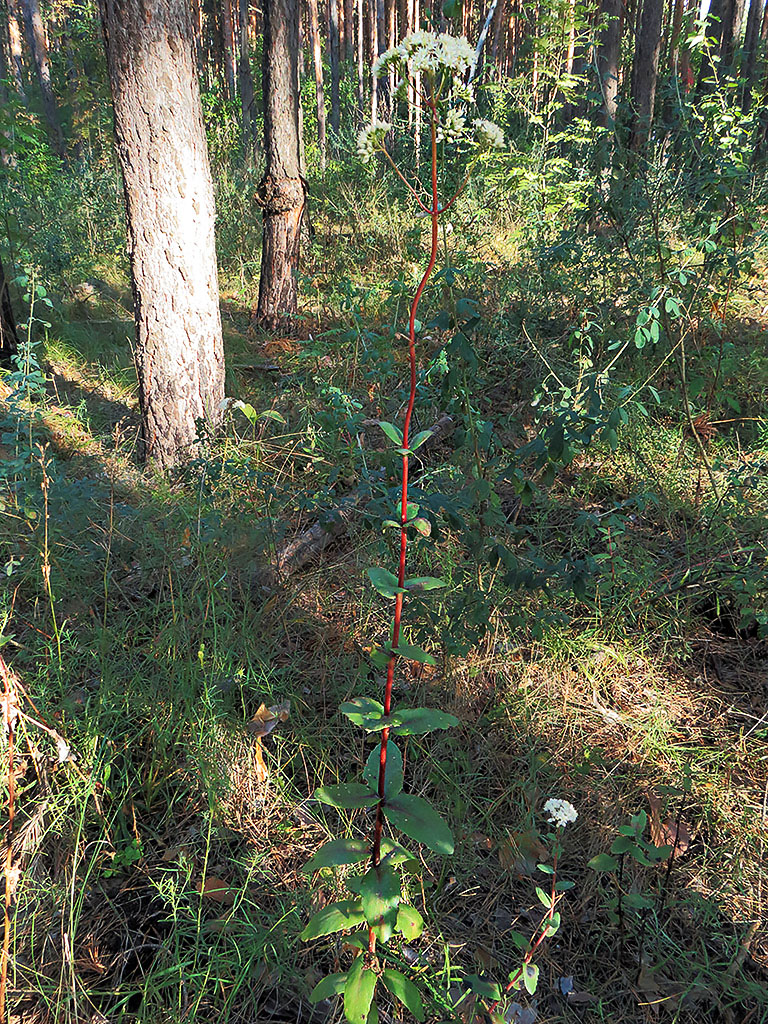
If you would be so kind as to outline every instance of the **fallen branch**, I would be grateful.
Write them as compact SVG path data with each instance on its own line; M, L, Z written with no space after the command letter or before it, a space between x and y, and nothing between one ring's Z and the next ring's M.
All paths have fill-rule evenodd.
M358 517L370 499L370 495L361 491L352 494L342 500L339 505L332 513L332 518L324 523L318 522L279 549L276 556L276 564L278 573L284 576L290 576L304 566L328 547L335 539L347 532L350 526ZM441 416L431 428L431 435L420 449L420 455L451 434L455 426L454 419L447 413ZM377 420L365 421L365 425L377 424Z

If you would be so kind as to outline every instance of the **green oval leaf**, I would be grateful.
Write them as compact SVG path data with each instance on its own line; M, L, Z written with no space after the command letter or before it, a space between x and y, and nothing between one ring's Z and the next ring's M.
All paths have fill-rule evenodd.
M548 937L554 936L560 928L561 920L561 916L559 912L554 912L552 917L545 930L545 935Z
M346 783L344 784L322 787L315 791L314 795L316 799L325 804L339 808L348 809L360 808L373 805L378 802L378 796L366 785L359 783Z
M365 967L365 954L357 956L349 971L344 993L344 1009L345 1015L350 1024L367 1024L368 1017L375 990L377 977L374 971Z
M541 887L537 886L536 891L537 896L545 908L550 909L551 907L551 898L549 894L544 891Z
M616 871L618 868L618 861L613 857L606 853L601 853L589 861L587 866L597 872L602 873Z
M343 972L330 975L322 979L313 989L309 997L310 1002L315 1003L332 996L338 994L343 991L347 980L347 972Z
M361 902L357 900L344 900L324 907L317 913L313 917L302 932L300 938L305 941L321 937L335 932L354 928L365 920Z
M434 432L431 430L425 430L420 432L413 438L409 440L410 449L414 451L422 445L431 437Z
M539 975L539 967L534 964L525 964L523 967L523 980L525 987L529 994L533 995L537 987Z
M395 598L398 594L404 592L399 586L398 578L391 572L382 568L372 567L366 570L371 582L378 593L386 598L391 599Z
M421 915L416 908L406 904L401 904L398 911L396 923L396 930L401 933L407 941L412 941L419 937L422 933L424 928L424 921Z
M389 738L387 745L387 758L385 774L384 797L393 797L402 790L404 776L402 755L396 744ZM381 743L370 752L362 777L372 790L378 792Z
M370 868L363 877L360 887L360 894L363 908L368 924L377 930L377 936L380 942L386 943L393 933L397 919L397 910L401 897L400 878L392 867L379 865Z
M401 641L394 650L398 655L420 663L432 665L436 664L435 658L420 647L406 643Z
M403 1004L418 1021L424 1021L424 1008L419 990L411 981L398 971L387 967L382 973L381 977L384 984L391 994Z
M383 705L376 700L366 697L360 697L351 701L340 704L340 711L344 714L356 725L368 728L364 723L380 718L383 714Z
M389 440L391 440L396 446L401 447L403 446L403 439L402 432L392 423L385 421L379 421L378 424Z
M383 811L389 822L413 839L422 843L435 852L444 855L451 855L454 850L453 837L448 826L427 801L420 797L410 794L400 794L384 804Z
M303 868L303 872L308 874L324 867L333 867L357 863L364 860L370 856L371 849L370 844L362 840L350 839L337 839L327 843L316 852Z
M405 580L404 585L406 590L414 592L427 591L442 588L447 585L445 581L439 578L431 577L420 577Z
M420 708L398 710L392 714L392 732L397 735L421 735L440 729L455 727L459 724L459 720L454 716L436 709Z

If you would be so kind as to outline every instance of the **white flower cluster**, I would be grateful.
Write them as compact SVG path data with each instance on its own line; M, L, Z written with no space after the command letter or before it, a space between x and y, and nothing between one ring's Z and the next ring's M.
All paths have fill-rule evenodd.
M410 61L412 73L448 71L455 76L461 75L476 64L476 54L474 49L465 37L455 37L445 33L441 34L420 30L410 34L397 46L391 48L380 55L373 65L373 75L377 78L382 78L392 70L401 70Z
M482 148L491 149L503 149L505 145L504 133L499 126L490 121L482 119L475 119L473 123L475 134L475 139Z
M556 826L564 828L570 823L575 821L578 817L578 813L573 805L567 801L555 798L551 798L546 803L544 807L544 811L548 816L548 821Z
M377 121L362 130L358 136L357 145L357 152L363 162L368 163L372 158L375 152L382 148L383 140L392 127L391 123Z
M466 123L466 117L453 107L448 112L443 122L438 128L437 136L439 141L444 141L448 143L454 143L460 141L465 129Z

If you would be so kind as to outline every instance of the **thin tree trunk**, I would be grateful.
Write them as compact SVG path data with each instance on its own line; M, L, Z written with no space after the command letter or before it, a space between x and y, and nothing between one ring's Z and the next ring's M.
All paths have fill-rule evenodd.
M675 75L679 75L679 67L678 67L680 47L680 39L683 17L685 10L685 0L674 0L669 48L669 57L668 62L670 72Z
M644 0L636 42L632 72L631 89L632 116L630 126L629 147L632 152L639 152L643 150L648 139L653 120L659 58L661 43L661 33L663 9L663 0Z
M729 16L729 11L731 7L731 0L711 0L710 6L705 22L706 46L703 51L699 71L697 86L697 93L701 94L711 89L716 73L715 64L712 58L714 54L719 54L722 49L724 32Z
M724 20L721 41L720 54L723 67L731 72L739 39L745 6L745 0L725 0L723 7L723 16Z
M752 91L755 84L758 50L758 42L765 4L760 0L750 0L745 33L741 70L741 76L743 80L742 93L742 112L747 113L751 105Z
M325 173L327 156L326 149L326 121L323 72L322 52L319 25L318 0L308 0L310 43L312 49L316 91L316 101L318 132L318 145L320 153L320 165L321 173Z
M254 102L254 86L250 60L249 7L249 0L239 0L238 11L240 48L239 53L238 73L241 108L242 126L246 152L252 149L258 150L258 142L255 107Z
M72 137L71 144L71 151L76 161L80 161L83 155L84 147L83 129L88 125L80 100L82 69L79 65L75 48L72 42L73 18L65 9L63 16L63 44L66 57L67 79L70 106L72 111L70 132Z
M597 69L603 100L603 123L605 127L612 128L617 114L617 105L621 34L622 0L602 0L600 11L601 26L596 54Z
M328 0L329 49L331 76L331 126L335 137L337 137L340 129L340 48L338 6L337 0Z
M50 64L44 28L40 12L39 0L21 0L21 5L27 41L35 66L42 96L43 110L49 129L54 150L61 159L66 158L66 148L51 80Z
M483 60L483 54L487 36L496 13L499 0L492 0L488 11L476 45L476 63L470 74L470 82L474 79L481 69Z
M298 294L297 281L300 247L300 226L306 202L305 185L300 173L298 123L298 105L295 85L297 77L299 41L298 23L299 19L298 0L266 0L264 7L264 36L263 79L266 169L259 191L259 200L263 210L262 264L256 322L265 329L273 331L288 325L297 311Z
M20 15L18 5L18 0L7 0L7 19L8 49L10 65L10 72L17 94L22 101L26 100L23 75L22 38L20 26Z
M124 179L136 327L136 361L143 426L143 454L163 469L188 457L201 420L213 427L219 425L224 391L224 364L214 232L215 216L213 191L194 54L191 5L185 0L130 0L100 0L113 102L118 152Z
M17 333L15 320L9 293L8 284L3 265L0 260L0 366L9 369L12 365L12 358L18 350L19 341Z
M378 21L377 8L378 4L377 0L369 0L369 19L371 64L375 60L379 52L378 39ZM373 76L371 76L371 124L376 122L378 115L378 98L379 81Z
M231 0L221 0L221 22L223 59L227 94L229 99L234 99L236 95L236 79L235 46Z
M356 39L357 61L357 91L359 123L363 125L365 118L364 73L364 0L357 0L357 34Z
M377 46L373 56L373 61L386 50L387 44L387 33L385 0L375 0L376 14L376 40ZM378 104L382 113L385 117L388 112L388 81L383 78L378 80Z
M343 0L344 40L344 50L345 60L348 64L352 63L354 57L355 49L354 18L354 0Z

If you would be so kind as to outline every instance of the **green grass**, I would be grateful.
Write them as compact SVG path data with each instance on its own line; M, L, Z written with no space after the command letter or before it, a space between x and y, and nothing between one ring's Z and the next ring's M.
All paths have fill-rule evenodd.
M315 787L358 776L369 747L336 708L353 694L378 695L381 681L364 652L387 634L390 610L364 582L367 566L391 564L391 545L378 526L396 473L379 431L360 420L398 416L403 362L385 332L403 319L403 296L388 282L417 275L418 240L375 180L350 189L328 183L305 270L303 321L287 344L266 346L248 334L251 240L232 237L245 262L224 261L228 393L281 413L286 425L230 419L225 438L203 442L190 469L167 482L135 466L136 388L125 322L106 301L61 307L46 343L48 397L14 412L48 448L47 519L38 450L4 484L0 535L4 653L34 704L17 735L16 836L21 838L8 997L20 1020L164 1022L340 1019L336 1006L311 1018L306 996L321 975L349 964L351 952L338 937L304 945L297 938L313 907L343 891L331 874L310 881L301 868L325 838L370 833L367 812L336 812L310 800ZM454 405L459 430L424 466L418 487L443 494L466 523L433 509L434 537L412 545L412 569L447 577L446 596L409 611L409 629L438 656L435 670L402 669L396 701L444 707L461 720L457 730L405 742L407 788L432 800L455 829L456 855L447 861L429 855L407 888L428 921L425 936L404 950L431 1001L430 1021L449 1019L458 969L504 979L520 962L510 931L531 935L540 915L530 863L539 857L545 799L559 795L576 804L580 818L564 835L561 876L576 882L562 900L563 931L540 949L539 1020L726 1022L768 1020L764 880L768 754L764 702L768 657L758 620L765 615L767 361L755 341L763 336L753 292L737 288L711 420L735 417L723 394L736 395L744 421L721 424L707 443L722 494L716 499L684 418L673 364L647 351L623 357L605 395L653 376L662 401L631 410L613 448L601 435L547 479L515 450L542 431L530 404L537 391L556 404L556 381L579 376L570 331L591 281L577 262L562 267L561 292L545 290L529 227L506 211L496 224L486 208L454 260L465 269L461 287L482 297L478 374L468 372L469 398ZM646 915L628 911L621 929L610 913L615 884L586 865L657 792L663 800L656 828L681 817L689 843L670 870L627 865L623 888L652 899ZM267 571L275 547L365 480L374 480L370 515L317 563L280 582ZM479 461L490 480L511 462L535 484L524 502L510 479L497 481L501 519L479 523L475 441L489 421L494 432ZM447 406L438 354L450 335L425 331L420 427ZM523 569L548 573L547 586L512 586L504 567L477 559L478 543L502 537ZM263 743L267 782L248 723L260 707L288 699L291 715ZM702 342L690 352L693 370L712 380L712 349ZM577 593L562 565L596 559ZM634 315L607 312L605 331L633 331ZM48 728L66 737L76 759L60 763ZM483 261L472 254L473 237L493 226ZM642 299L624 268L625 307ZM47 524L52 603L42 575ZM575 999L563 996L559 979L573 976ZM438 286L426 298L434 312L446 296ZM248 364L279 363L277 376Z

